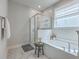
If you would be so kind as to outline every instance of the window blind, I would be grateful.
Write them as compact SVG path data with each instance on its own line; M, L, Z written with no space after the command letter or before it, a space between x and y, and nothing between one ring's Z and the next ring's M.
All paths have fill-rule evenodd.
M55 14L54 27L79 27L79 4L77 3L73 3L75 4L65 5L65 6L61 8L62 7L55 9Z

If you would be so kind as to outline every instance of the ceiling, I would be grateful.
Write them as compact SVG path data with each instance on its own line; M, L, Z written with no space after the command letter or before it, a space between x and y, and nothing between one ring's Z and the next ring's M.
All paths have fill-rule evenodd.
M49 7L59 1L60 0L12 0L12 1L25 5L33 8L40 11L45 9ZM40 5L40 8L37 7Z

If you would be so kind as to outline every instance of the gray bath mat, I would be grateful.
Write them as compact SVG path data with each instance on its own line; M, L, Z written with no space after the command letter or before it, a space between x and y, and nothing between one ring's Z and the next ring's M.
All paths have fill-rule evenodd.
M25 44L27 45L23 45L22 47L24 51L25 52L26 52L30 51L34 49L30 44Z

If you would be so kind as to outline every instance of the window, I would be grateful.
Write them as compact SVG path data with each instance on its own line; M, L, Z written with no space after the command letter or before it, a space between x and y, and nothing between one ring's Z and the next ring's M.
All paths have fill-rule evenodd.
M66 5L66 6L55 9L55 14L54 27L79 27L79 4L73 3L75 4Z

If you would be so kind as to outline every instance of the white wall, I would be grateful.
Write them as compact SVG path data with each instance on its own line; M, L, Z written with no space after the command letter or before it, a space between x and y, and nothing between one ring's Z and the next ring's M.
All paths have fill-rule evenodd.
M7 16L7 8L8 6L7 5L8 1L6 0L0 0L0 16Z
M58 49L57 49L50 46L49 45L45 45L45 53L49 57L53 59L77 59L77 57L75 57L75 56L71 55ZM55 34L59 37L61 38L62 37L63 38L64 37L64 38L72 39L73 40L73 42L76 41L77 43L79 43L77 42L78 41L78 36L77 36L77 33L73 30L71 28L69 31L68 29L64 29L62 30L62 29L55 29L54 31L55 31ZM62 2L61 3L58 3L54 5L54 8L57 8L63 6L63 5L72 2L72 1L77 1L77 0L61 0ZM51 10L51 8L52 8L52 11L53 11L53 8L52 7L51 8L49 8ZM54 14L52 16L54 15ZM47 10L46 10L47 11ZM53 19L52 19L53 20ZM71 40L70 40L71 41ZM77 41L76 40L77 40Z
M7 47L6 44L7 43L5 39L4 40L1 40L1 36L0 36L0 59L6 59L6 55L7 55L7 49L6 48ZM0 16L7 16L7 3L8 1L7 0L0 0ZM0 27L0 30L1 30L1 27ZM0 25L2 24L0 23ZM1 34L0 34L1 35Z
M9 0L9 2L8 7L9 5L8 12L8 17L10 22L11 30L11 36L9 40L8 41L8 45L9 47L16 46L17 45L27 43L25 44L29 43L29 18L30 8L28 7L17 3Z

